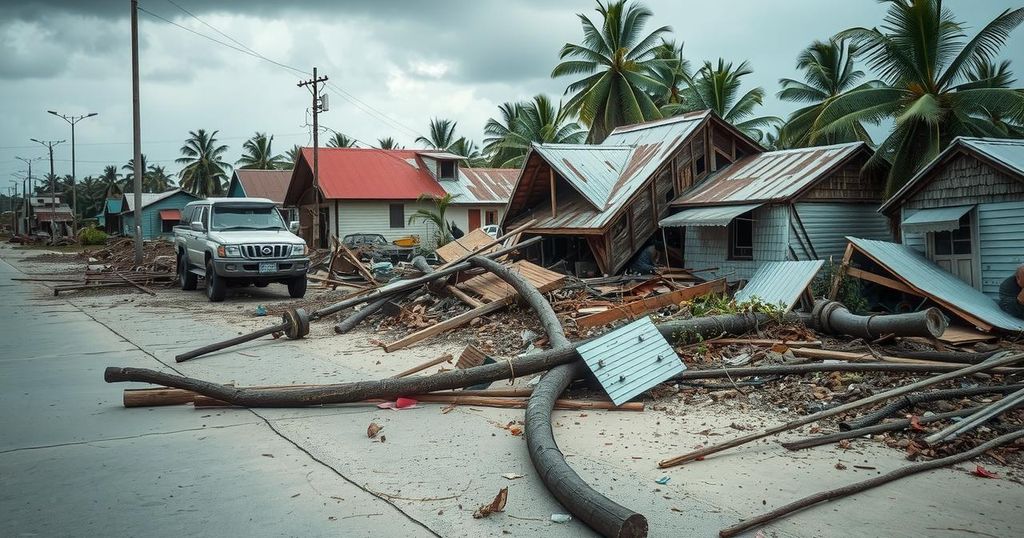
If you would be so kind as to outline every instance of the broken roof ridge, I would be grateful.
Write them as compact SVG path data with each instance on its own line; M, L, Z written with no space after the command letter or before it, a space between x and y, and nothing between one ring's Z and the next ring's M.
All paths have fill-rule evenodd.
M697 111L693 111L667 118L661 118L617 127L612 130L609 135L635 131L676 123L701 119L701 120L711 115L712 111L709 108Z
M620 149L629 150L633 149L636 145L618 144L595 144L579 143L575 144L555 143L539 143L533 142L531 145L535 147L557 149L582 149L589 150Z

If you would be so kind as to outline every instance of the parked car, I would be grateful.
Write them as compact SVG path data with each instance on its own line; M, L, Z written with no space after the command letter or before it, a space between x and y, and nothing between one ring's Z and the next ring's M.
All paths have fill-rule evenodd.
M382 234L363 233L346 235L342 240L343 244L357 253L361 259L373 261L389 261L393 263L410 260L415 249L414 247L403 247L388 242Z
M196 290L198 276L206 280L207 296L211 302L223 301L227 288L253 284L261 288L273 283L285 283L292 298L302 298L306 292L309 263L307 246L303 240L289 231L288 226L271 200L260 198L212 198L190 203L181 211L181 223L173 228L179 284L183 290Z

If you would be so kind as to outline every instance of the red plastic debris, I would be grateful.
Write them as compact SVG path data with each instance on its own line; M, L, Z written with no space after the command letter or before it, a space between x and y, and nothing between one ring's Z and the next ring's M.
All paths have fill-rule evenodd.
M975 469L972 474L984 478L995 479L999 479L998 474L987 470L982 465L977 465Z

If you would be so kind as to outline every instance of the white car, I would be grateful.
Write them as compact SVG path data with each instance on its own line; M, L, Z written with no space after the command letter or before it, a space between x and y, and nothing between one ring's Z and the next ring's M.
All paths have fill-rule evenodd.
M493 238L497 238L500 231L500 226L493 224L490 225L482 226L482 230Z

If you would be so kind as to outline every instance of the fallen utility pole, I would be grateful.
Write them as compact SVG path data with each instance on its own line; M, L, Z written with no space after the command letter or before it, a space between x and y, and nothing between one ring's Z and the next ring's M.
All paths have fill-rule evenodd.
M433 280L446 277L473 267L467 262L462 262L420 277L396 282L383 286L363 295L348 298L336 303L310 313L307 318L307 323L357 305L369 302L398 293L412 290ZM278 332L287 330L292 325L282 322L281 324L258 330L252 333L202 347L176 356L176 361L181 362ZM542 240L539 236L527 240L514 246L504 248L485 255L488 259L499 257ZM308 331L297 338L307 335Z
M943 390L906 395L884 406L876 411L839 424L839 428L843 431L859 429L876 424L882 420L902 410L921 403L962 398L983 394L1003 394L1016 391L1024 388L1024 384L1016 384L1012 385L983 386Z
M963 462L980 456L988 451L1011 443L1024 437L1024 428L998 437L962 453L904 467L876 477L842 487L813 494L758 516L746 520L738 524L721 530L719 536L725 538L735 536L754 527L762 525L819 503L844 497L870 489L914 474Z
M528 401L525 397L502 397L465 395L454 393L444 394L440 392L431 394L411 396L409 398L425 403L439 403L457 405L469 405L483 407L518 409L525 408ZM641 412L645 409L643 402L627 402L617 406L612 401L588 400L558 399L554 408L562 410L599 410ZM196 408L223 407L232 407L228 403L204 396L199 395L194 398L193 403ZM370 399L355 404L369 404L376 405L386 400Z
M124 389L123 394L123 406L127 408L138 407L151 407L190 404L201 394L188 390L166 387L139 389ZM508 397L517 398L528 397L532 392L532 388L508 388L477 390L443 391L430 394L448 396ZM321 387L325 385L274 385L270 386L247 387L247 388L285 391L315 387ZM406 395L405 397L417 399L424 395ZM364 401L371 401L378 402L383 400L376 399Z
M768 429L737 438L659 462L659 468L672 467L716 453L807 424L854 409L868 405L939 383L997 367L1011 364L1024 359L1024 352L990 360L981 364L973 365L896 388L839 406L808 415Z
M962 420L924 438L925 443L933 445L977 427L991 419L1021 404L1024 400L1024 389L1021 389L984 408Z

